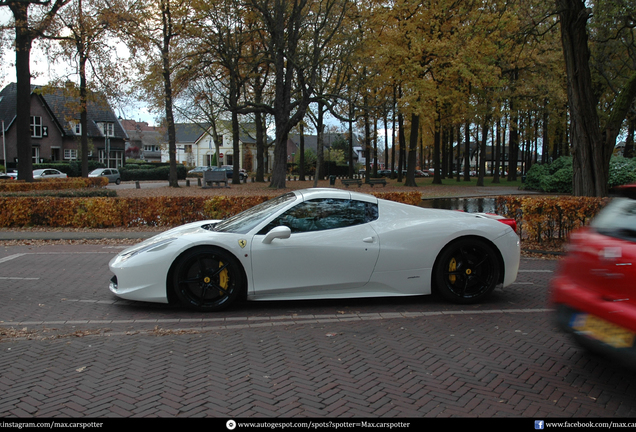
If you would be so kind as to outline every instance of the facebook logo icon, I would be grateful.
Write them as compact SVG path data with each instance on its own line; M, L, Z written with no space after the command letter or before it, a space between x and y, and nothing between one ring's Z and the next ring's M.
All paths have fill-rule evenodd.
M544 421L540 420L535 420L535 430L540 430L544 429Z

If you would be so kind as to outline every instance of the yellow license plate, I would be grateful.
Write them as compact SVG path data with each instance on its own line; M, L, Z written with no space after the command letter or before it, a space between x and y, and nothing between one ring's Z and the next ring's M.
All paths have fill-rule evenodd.
M572 328L577 331L607 344L615 348L625 348L632 347L635 339L635 333L593 315L585 314L577 314L572 321Z

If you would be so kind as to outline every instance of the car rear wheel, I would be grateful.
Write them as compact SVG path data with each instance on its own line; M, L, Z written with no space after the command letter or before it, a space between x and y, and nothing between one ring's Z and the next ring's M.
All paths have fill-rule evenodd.
M479 302L490 295L499 281L501 269L495 250L483 240L467 238L452 243L443 250L438 258L435 273L436 288L440 295L449 301L462 304L469 304Z
M244 286L243 272L239 263L234 256L218 248L212 247L196 248L186 253L178 260L174 273L174 289L179 300L188 308L199 311L216 311L224 309L232 304Z

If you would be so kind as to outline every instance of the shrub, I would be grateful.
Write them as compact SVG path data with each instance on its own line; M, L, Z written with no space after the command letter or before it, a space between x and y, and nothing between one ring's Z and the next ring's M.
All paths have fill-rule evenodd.
M613 156L610 161L609 181L608 182L610 188L617 186L636 182L636 159L625 158L620 156Z
M553 162L549 164L536 164L531 167L526 176L524 187L525 189L542 191L548 193L572 193L572 178L573 174L572 167L572 157L568 157L564 156L557 159Z
M524 187L525 189L534 190L550 193L572 193L572 188L573 168L572 163L574 158L565 156L559 158L550 164L536 164L531 167L526 176ZM621 185L636 182L636 160L622 157L623 156L613 156L610 161L609 168L609 178L608 183L610 188Z
M138 165L134 164L131 164L119 169L121 175L122 181L140 181L147 180L145 181L169 180L170 166L162 166L156 167L151 164ZM187 170L184 165L177 165L177 175L178 179L185 179Z

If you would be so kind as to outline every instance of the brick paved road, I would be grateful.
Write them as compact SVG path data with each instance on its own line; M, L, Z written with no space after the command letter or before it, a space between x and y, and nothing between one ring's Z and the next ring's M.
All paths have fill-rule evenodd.
M6 334L0 337L0 416L5 418L26 417L189 417L208 416L234 418L261 417L382 417L526 417L611 418L636 416L636 373L578 349L567 337L555 331L546 301L547 284L556 262L524 259L517 283L504 291L498 291L488 303L466 307L448 304L435 297L347 301L242 303L228 312L201 315L170 306L141 304L115 299L107 289L107 261L118 250L98 245L30 247L24 246L0 247L0 330Z

